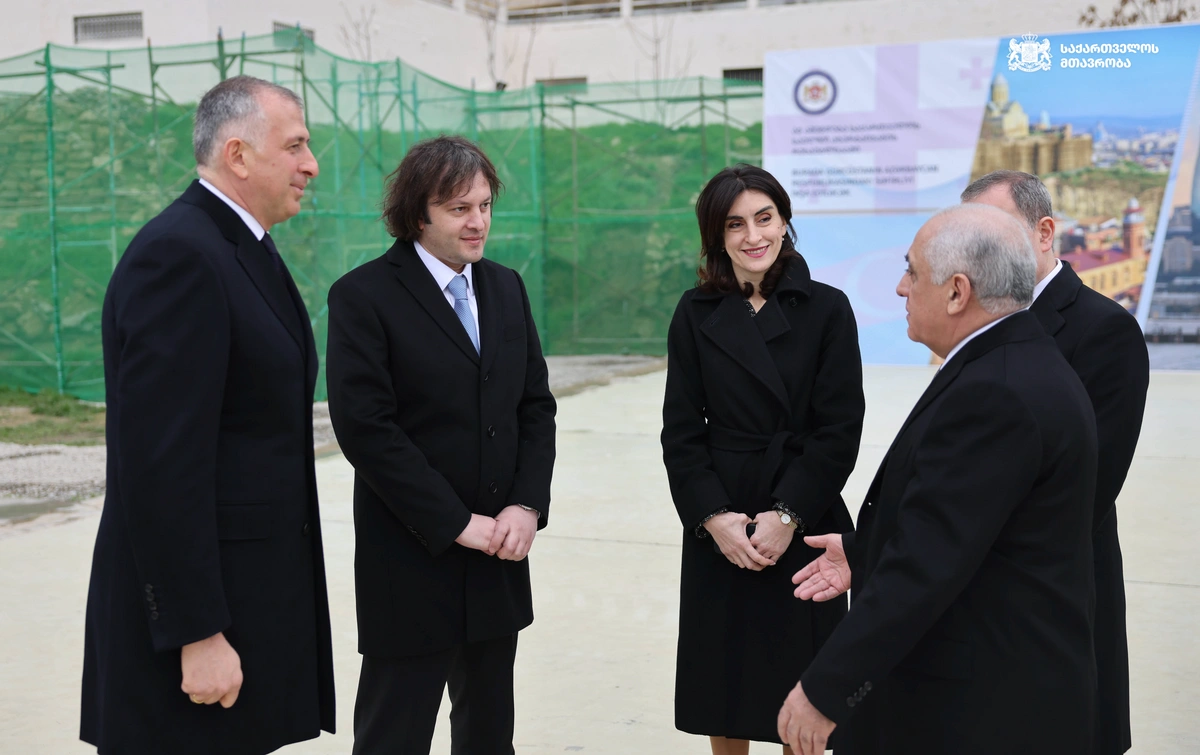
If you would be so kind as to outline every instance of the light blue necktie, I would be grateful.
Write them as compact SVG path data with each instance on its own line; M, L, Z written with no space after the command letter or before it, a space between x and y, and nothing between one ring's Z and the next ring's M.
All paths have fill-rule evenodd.
M467 294L467 282L464 275L458 274L447 284L447 289L454 299L453 310L461 322L478 354L479 352L479 340L476 325L469 304Z

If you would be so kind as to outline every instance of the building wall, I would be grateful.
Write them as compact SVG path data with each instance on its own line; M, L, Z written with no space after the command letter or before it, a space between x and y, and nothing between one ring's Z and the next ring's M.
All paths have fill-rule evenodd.
M1088 3L1077 0L973 0L831 0L826 2L599 20L587 22L509 25L505 44L513 62L507 67L508 82L514 86L533 83L536 79L587 75L590 81L614 81L691 76L721 77L723 69L761 67L764 51L867 44L906 43L928 40L1060 32L1078 29L1079 12ZM523 69L527 50L532 49L527 75Z
M4 10L12 22L0 25L0 59L35 50L47 43L101 49L144 47L148 38L155 47L214 41L220 29L228 41L243 35L270 34L275 21L314 30L317 45L340 56L359 57L342 39L342 27L349 28L347 8L354 12L362 6L376 8L371 38L372 60L399 59L438 78L468 88L474 80L479 87L491 89L488 60L488 35L482 18L426 0L391 0L338 3L325 0L188 0L42 0L38 2L13 3ZM76 44L74 38L74 16L142 11L145 38Z
M347 23L347 9L375 8L372 44L375 59L400 58L406 63L453 84L490 90L498 78L514 88L532 84L538 79L586 76L590 83L700 76L719 77L724 69L761 67L766 50L848 45L915 42L923 40L1075 31L1083 0L975 0L843 0L574 22L499 23L491 35L484 20L465 11L461 0L452 8L424 0L352 0L345 3L316 0L44 0L6 3L6 23L0 26L0 58L28 52L48 42L73 46L73 17L79 15L142 10L146 35L159 46L212 40L220 27L227 38L271 32L273 20L314 28L318 45L341 55L352 53L338 33ZM89 47L139 47L145 40L124 40L113 43L88 43Z
M1050 173L1089 167L1092 163L1092 138L1090 134L1066 137L1055 134L1044 135L1035 134L1021 138L987 139L980 140L975 153L972 172L972 180L998 169L1017 170L1043 176Z
M1191 269L1193 260L1193 245L1190 237L1182 236L1176 236L1166 240L1163 251L1163 271L1169 273L1187 272Z
M1079 276L1084 284L1110 298L1131 287L1143 283L1145 278L1145 260L1126 259L1117 262L1080 271Z

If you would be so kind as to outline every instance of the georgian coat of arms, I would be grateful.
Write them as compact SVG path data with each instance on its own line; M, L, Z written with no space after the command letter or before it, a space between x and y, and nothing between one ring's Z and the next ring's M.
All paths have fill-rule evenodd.
M1008 66L1011 71L1021 70L1027 72L1035 72L1041 70L1050 70L1051 64L1050 41L1046 39L1039 42L1036 35L1024 34L1019 42L1016 38L1010 39L1009 48Z

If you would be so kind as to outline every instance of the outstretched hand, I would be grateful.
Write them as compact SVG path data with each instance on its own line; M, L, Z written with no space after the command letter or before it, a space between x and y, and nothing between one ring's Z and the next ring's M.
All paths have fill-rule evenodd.
M792 581L798 586L794 592L797 598L819 602L830 600L849 591L851 584L851 570L843 548L842 535L838 534L805 537L804 542L812 548L824 549L824 553L812 561L793 576Z

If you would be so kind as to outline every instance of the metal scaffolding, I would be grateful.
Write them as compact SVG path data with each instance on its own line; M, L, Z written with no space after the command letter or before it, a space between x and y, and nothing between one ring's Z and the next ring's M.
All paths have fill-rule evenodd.
M506 190L497 203L487 256L522 273L547 353L663 352L666 326L679 293L693 282L699 242L691 207L709 173L737 161L760 161L761 86L702 79L481 92L453 87L397 61L366 63L338 58L316 47L297 29L272 34L186 46L103 51L51 46L0 62L0 261L0 383L103 399L100 311L107 280L134 233L183 190L196 174L190 146L192 119L198 96L223 78L246 73L290 87L303 96L314 151L322 167L299 216L280 227L276 238L309 308L323 359L327 288L342 273L383 252L390 243L378 213L384 182L410 145L438 133L460 133L482 145L496 164Z

